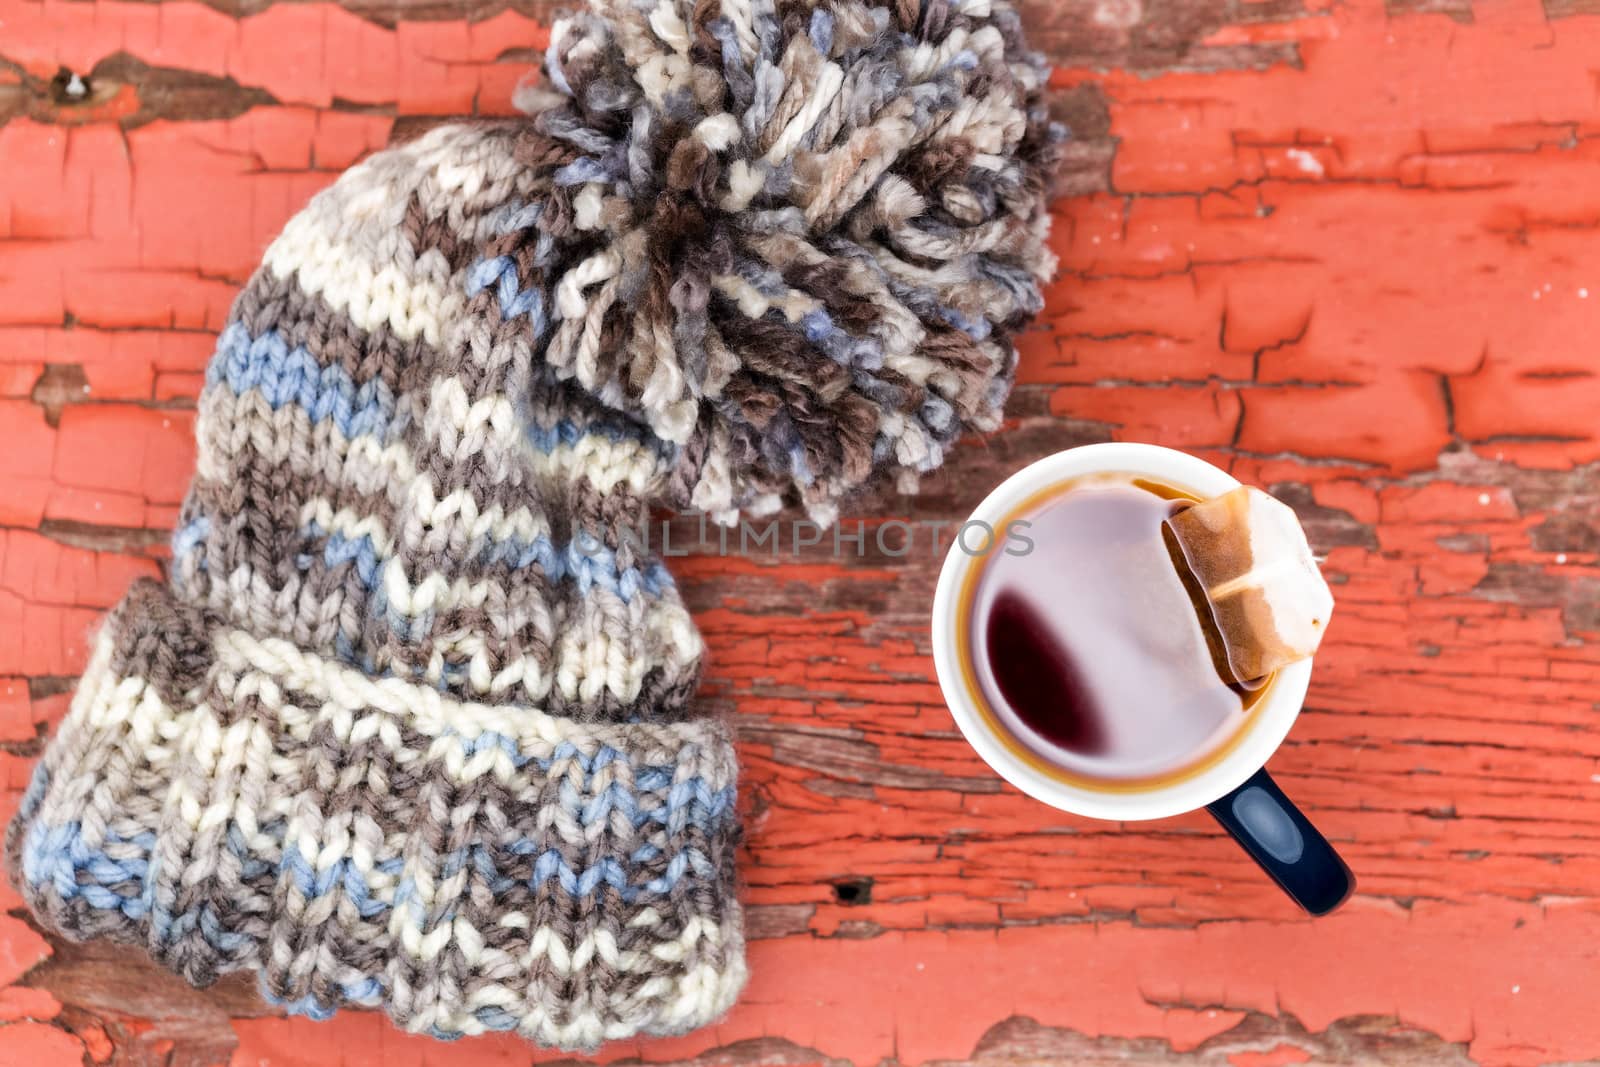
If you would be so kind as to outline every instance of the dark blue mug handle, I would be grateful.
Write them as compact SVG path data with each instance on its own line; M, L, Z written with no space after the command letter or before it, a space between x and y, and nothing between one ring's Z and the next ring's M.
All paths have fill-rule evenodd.
M1236 789L1208 805L1207 809L1296 903L1313 916L1324 915L1339 906L1353 891L1356 882L1350 869L1333 847L1279 788L1263 767Z

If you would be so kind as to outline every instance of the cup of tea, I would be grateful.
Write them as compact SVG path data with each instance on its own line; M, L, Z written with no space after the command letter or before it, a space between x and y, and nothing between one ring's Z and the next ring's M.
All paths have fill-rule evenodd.
M963 735L990 767L1025 794L1079 816L1118 821L1158 819L1206 808L1298 905L1316 916L1344 902L1355 885L1351 871L1326 839L1276 785L1263 766L1286 737L1302 706L1313 669L1310 657L1286 664L1266 678L1237 681L1220 668L1216 634L1206 624L1204 595L1178 565L1166 519L1190 503L1211 500L1240 486L1230 474L1188 453L1146 444L1108 443L1074 448L1040 460L1009 477L977 507L948 551L937 586L932 617L933 654L942 692Z

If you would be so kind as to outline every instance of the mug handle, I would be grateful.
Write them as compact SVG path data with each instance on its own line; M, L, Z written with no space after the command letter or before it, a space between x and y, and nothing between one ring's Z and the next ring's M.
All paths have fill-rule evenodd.
M1216 819L1297 904L1313 916L1324 915L1338 907L1352 892L1356 882L1351 870L1329 842L1295 806L1263 767L1237 788L1206 806Z

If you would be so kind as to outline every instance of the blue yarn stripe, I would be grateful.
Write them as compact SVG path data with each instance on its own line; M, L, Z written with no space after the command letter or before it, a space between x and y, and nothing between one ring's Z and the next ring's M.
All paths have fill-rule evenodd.
M257 389L274 411L293 403L305 409L314 423L330 418L348 439L369 432L383 439L393 424L395 400L387 384L377 378L358 385L339 365L321 366L303 346L291 349L274 329L253 337L240 322L228 325L219 337L216 356L207 367L207 386L225 385L237 396ZM562 420L553 425L528 424L527 438L534 449L547 455L563 445L574 446L586 438L597 436L612 442L643 443L668 459L676 451L670 444L658 441L644 425L620 418L599 418L583 422Z
M313 423L332 421L348 440L369 433L384 441L393 424L396 400L388 385L379 378L357 384L341 366L319 364L302 345L292 348L275 329L252 337L243 324L236 322L226 327L218 339L216 354L207 370L207 386L225 385L238 397L257 390L275 411L293 403L306 410Z
M509 321L521 316L528 317L534 339L542 338L549 325L544 291L537 287L522 289L514 260L508 256L498 256L478 260L467 270L465 290L468 297L474 297L484 290L492 287L498 301L502 319Z
M132 920L150 916L160 940L175 940L197 928L208 943L226 953L245 947L245 936L222 928L209 907L176 916L153 914L151 857L157 844L155 835L147 831L126 839L110 833L104 848L91 848L83 842L81 825L76 821L54 826L32 826L24 842L22 876L33 887L48 884L62 900L80 899L97 910L119 910ZM567 781L560 788L562 806L587 825L621 814L637 829L654 822L676 833L692 825L714 835L731 819L735 801L734 787L711 790L699 776L674 784L662 806L637 807L634 792L615 782L596 797L581 798ZM685 876L693 880L715 879L720 874L701 851L690 846L671 856L666 872L644 883L632 884L622 863L610 856L583 870L569 866L559 851L527 837L504 847L513 856L537 855L528 887L535 890L554 880L570 896L588 896L604 883L630 903L644 895L670 893ZM373 896L364 874L347 858L319 870L291 844L285 847L277 870L290 876L301 895L313 900L339 888L364 918L375 918L392 907L414 905L415 886L407 878L398 885L392 906ZM496 895L514 886L514 880L498 871L489 848L478 844L443 857L440 874L447 879L470 864ZM229 827L225 847L242 861L241 876L248 879L265 875L270 865L251 854L236 827ZM626 858L632 864L648 862L663 854L657 846L647 843ZM402 857L387 857L374 864L378 872L394 875L405 869ZM107 886L138 886L138 895L125 895ZM274 828L281 834L285 828L280 820Z
M504 564L518 571L539 563L550 582L573 581L580 594L587 594L591 588L600 587L628 602L642 593L657 598L675 582L661 561L651 558L645 567L618 567L615 552L594 538L588 545L578 539L561 548L541 533L530 541L518 538L486 541L477 558L484 565ZM382 570L391 557L380 554L370 534L352 538L338 531L330 535L314 523L301 531L306 538L327 538L320 558L328 569L353 562L363 585L371 592L380 589ZM309 570L314 557L302 554L297 561L301 570Z

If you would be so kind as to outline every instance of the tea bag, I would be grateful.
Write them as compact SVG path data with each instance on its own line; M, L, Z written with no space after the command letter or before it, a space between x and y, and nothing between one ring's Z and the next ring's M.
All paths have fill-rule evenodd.
M1210 609L1234 680L1242 682L1262 678L1288 663L1311 656L1318 647L1333 608L1333 598L1313 556L1294 510L1261 490L1245 487L1188 507L1165 521Z

